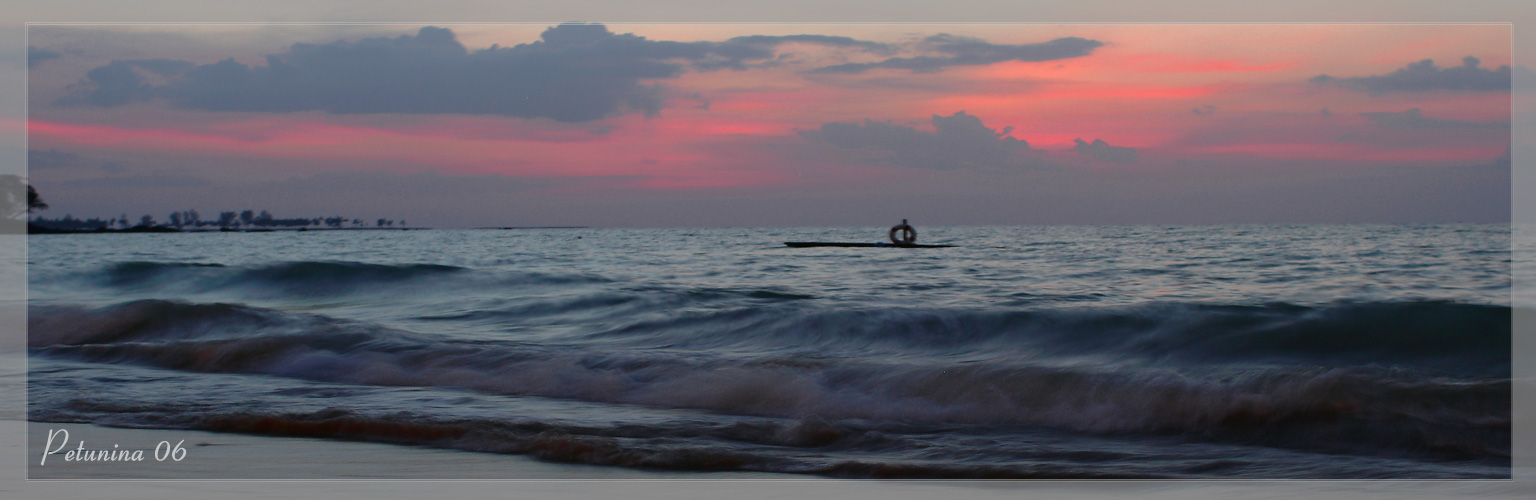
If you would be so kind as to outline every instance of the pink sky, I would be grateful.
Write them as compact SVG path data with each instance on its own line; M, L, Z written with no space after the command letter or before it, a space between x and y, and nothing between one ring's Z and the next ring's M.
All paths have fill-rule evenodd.
M28 149L68 154L69 162L31 169L31 178L55 207L78 206L77 215L155 212L222 199L259 207L281 183L323 174L418 175L534 181L516 196L544 207L570 205L559 220L447 220L438 225L552 224L629 225L640 223L611 214L612 204L592 204L592 196L668 207L666 200L785 199L834 207L837 198L868 196L872 204L900 204L868 193L886 187L919 198L925 190L993 197L999 185L1084 189L1074 179L1097 178L1096 196L1125 191L1123 198L1143 198L1125 178L1158 175L1191 184L1188 193L1213 188L1204 181L1238 172L1296 172L1274 182L1285 187L1315 182L1320 171L1381 173L1371 169L1409 166L1448 169L1494 163L1509 147L1510 93L1441 89L1384 92L1308 81L1321 74L1345 79L1388 74L1428 58L1445 70L1476 56L1483 71L1510 64L1508 25L609 25L612 34L634 33L647 41L720 42L741 35L826 35L887 44L897 52L875 53L814 43L787 42L774 47L773 65L758 59L745 69L707 70L681 63L673 76L638 79L640 86L658 86L659 112L651 116L622 107L600 118L561 121L545 117L445 112L336 113L321 109L220 111L154 97L119 105L80 104L69 97L103 84L87 76L115 60L162 58L209 65L225 58L260 67L276 42L248 49L223 40L259 38L262 26L34 26L29 33L32 48L63 54L31 68ZM934 135L933 116L952 117L963 111L987 128L1030 145L1013 163L917 164L898 157L921 152L846 147L816 134L825 124L877 122ZM815 68L904 57L943 56L918 41L942 33L995 46L1020 46L1072 36L1102 43L1084 56L947 66L932 72L877 68L854 74L812 72ZM448 26L468 51L533 43L548 26ZM419 27L349 27L341 32L285 26L292 45L415 35ZM360 211L382 206L359 192L320 201L284 199L297 210ZM1118 161L1074 151L1075 139L1134 149L1134 161ZM935 210L944 223L1026 223L1081 222L983 217L970 222L962 205ZM194 178L201 194L167 202L164 193L190 188L116 179ZM858 220L743 217L741 224L840 224ZM136 69L145 84L175 90L177 77ZM1415 108L1420 122L1394 122L1385 113L1404 115ZM496 199L458 201L495 212ZM1443 214L1451 220L1466 217L1451 199ZM417 200L417 210L451 212L427 200ZM680 211L675 226L699 223ZM1373 214L1393 214L1390 201ZM236 207L195 206L208 212Z

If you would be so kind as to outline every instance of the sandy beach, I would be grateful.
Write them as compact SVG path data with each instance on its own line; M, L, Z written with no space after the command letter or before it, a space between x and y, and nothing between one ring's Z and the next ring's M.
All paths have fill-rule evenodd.
M803 478L776 474L731 472L713 473L672 472L544 462L521 456L457 451L373 443L176 430L119 428L92 425L6 422L7 427L25 425L28 438L28 478L33 480L62 479L269 479L295 480L310 479L537 479L560 480L619 479L675 480L688 479L764 479ZM77 448L83 439L85 449L143 450L143 461L67 461L66 451ZM181 462L169 457L157 462L154 450L164 440L166 449L182 442L187 452ZM55 452L44 463L41 454L50 432L55 432ZM68 449L57 448L64 436L59 430L67 431Z
M165 498L191 495L209 498L292 498L296 495L331 498L420 498L428 496L471 497L490 495L519 498L735 498L758 499L807 498L888 499L905 498L1168 498L1289 498L1312 496L1363 498L1528 498L1531 483L1520 481L1005 481L888 481L823 479L770 474L653 472L629 469L546 463L518 456L462 453L391 445L172 430L135 429L0 420L0 435L29 436L27 446L38 452L50 430L67 429L73 443L82 436L90 447L112 446L153 448L160 440L185 440L188 452L183 462L156 462L147 452L145 463L73 463L51 457L47 465L39 466L40 457L27 452L27 478L10 476L0 483L0 493L7 498ZM7 439L4 454L16 458L23 444ZM520 480L467 480L486 477L537 478ZM303 480L323 476L349 479Z

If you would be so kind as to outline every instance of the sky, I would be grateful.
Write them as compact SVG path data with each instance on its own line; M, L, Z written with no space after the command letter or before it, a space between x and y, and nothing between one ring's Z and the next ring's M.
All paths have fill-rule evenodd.
M27 30L27 176L49 204L48 217L166 216L173 211L270 210L279 217L401 218L414 226L780 226L889 225L905 217L917 225L1421 222L1501 222L1510 220L1511 74L1531 71L1511 62L1509 24L606 24L202 24L30 25Z

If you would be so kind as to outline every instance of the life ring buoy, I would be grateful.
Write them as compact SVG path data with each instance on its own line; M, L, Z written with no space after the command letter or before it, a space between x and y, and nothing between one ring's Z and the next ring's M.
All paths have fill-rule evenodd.
M898 245L910 245L914 243L917 235L915 230L912 226L908 225L904 219L902 223L891 228L889 232L889 237L892 242Z

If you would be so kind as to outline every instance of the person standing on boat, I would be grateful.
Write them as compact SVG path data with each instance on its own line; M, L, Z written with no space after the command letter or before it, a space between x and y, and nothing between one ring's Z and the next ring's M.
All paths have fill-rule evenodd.
M915 243L916 237L916 232L914 228L908 224L907 219L903 219L901 224L892 227L889 232L890 240L897 245L911 245Z

